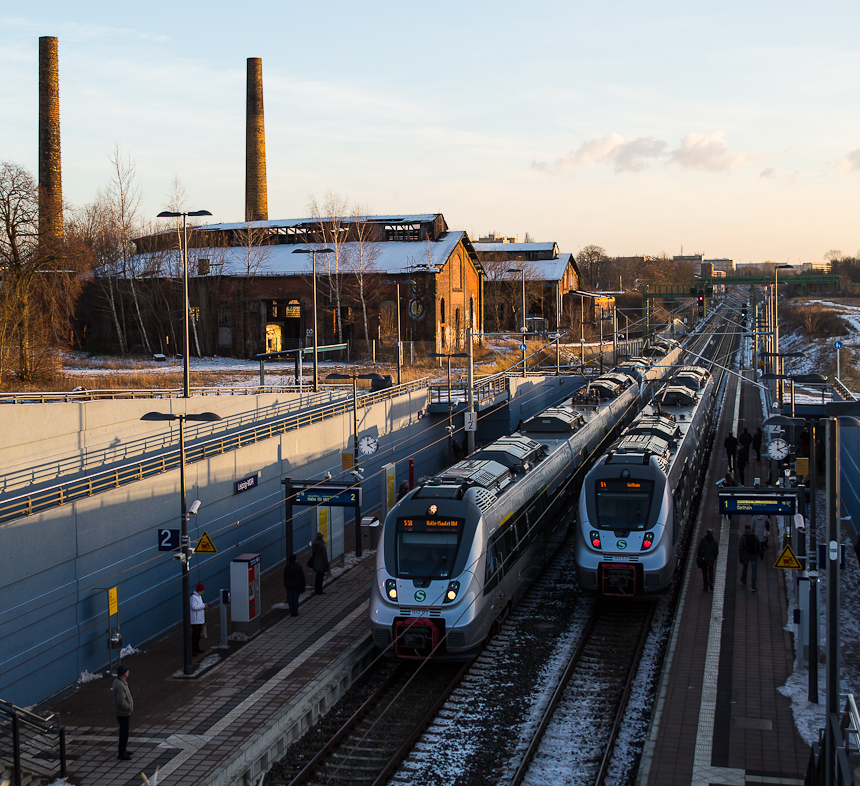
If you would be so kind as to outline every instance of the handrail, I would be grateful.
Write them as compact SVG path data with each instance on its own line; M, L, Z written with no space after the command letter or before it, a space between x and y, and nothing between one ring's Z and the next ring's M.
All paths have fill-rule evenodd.
M24 392L0 393L0 403L13 404L63 402L100 400L160 398L184 397L183 388L113 389L80 389L69 391L49 391L28 393ZM193 398L195 394L201 396L224 395L255 395L269 393L305 393L309 396L320 396L311 390L311 385L254 385L245 387L227 386L195 387L190 390ZM325 388L349 388L349 385L325 383Z
M180 452L176 449L161 453L156 456L10 498L0 501L0 523L62 505L72 501L166 472L179 466ZM229 451L352 411L353 407L352 396L330 404L272 420L268 422L232 433L214 437L186 447L186 465ZM358 396L362 406L366 406L427 387L425 378Z
M61 779L67 776L65 728L52 720L43 718L4 700L0 700L0 718L11 725L11 761L13 768L14 783L22 783L24 771L53 780L58 774ZM45 745L44 735L57 736L57 752L54 756L53 746ZM49 763L54 760L59 760L59 774ZM1 749L0 758L6 758Z

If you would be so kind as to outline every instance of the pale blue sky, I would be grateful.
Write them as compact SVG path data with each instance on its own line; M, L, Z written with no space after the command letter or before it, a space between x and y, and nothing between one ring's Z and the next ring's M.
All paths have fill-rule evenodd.
M794 3L571 2L297 3L63 3L37 1L0 14L0 157L37 169L37 37L58 35L64 195L74 205L89 202L110 176L108 154L117 143L135 160L149 215L164 208L176 176L186 187L189 209L208 208L216 221L242 220L244 213L244 122L246 57L263 58L270 219L306 216L309 196L333 190L376 213L443 212L450 226L476 237L489 231L556 241L567 252L595 242L614 254L697 252L744 261L817 261L831 248L854 254L860 249L860 50L856 42L860 5L856 2Z

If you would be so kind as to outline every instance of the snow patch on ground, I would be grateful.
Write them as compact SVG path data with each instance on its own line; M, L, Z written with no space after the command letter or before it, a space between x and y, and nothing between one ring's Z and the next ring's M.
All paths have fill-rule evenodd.
M100 673L91 673L85 669L80 675L76 682L79 685L86 684L91 682L102 678L104 676Z

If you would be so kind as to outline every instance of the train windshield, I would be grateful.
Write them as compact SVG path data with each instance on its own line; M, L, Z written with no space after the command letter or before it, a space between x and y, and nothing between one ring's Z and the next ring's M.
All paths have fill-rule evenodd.
M396 552L396 576L403 578L410 578L414 580L445 579L451 575L464 525L464 520L453 518L447 519L437 518L411 517L397 519Z
M625 479L603 479L597 481L596 491L598 528L602 530L620 530L641 531L647 529L654 485L653 481Z

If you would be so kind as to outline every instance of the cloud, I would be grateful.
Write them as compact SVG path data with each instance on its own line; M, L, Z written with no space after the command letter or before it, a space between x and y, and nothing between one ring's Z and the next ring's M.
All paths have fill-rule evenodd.
M860 149L858 149L850 152L839 161L837 165L837 171L841 173L848 174L856 173L860 172Z
M715 172L723 172L748 162L765 159L767 154L731 153L723 132L716 131L709 134L689 133L681 141L679 148L669 151L667 142L650 137L640 137L628 142L622 135L613 132L601 138L587 141L564 157L558 159L553 163L534 161L531 167L546 174L554 174L594 164L611 165L616 173L641 171L647 168L648 160L663 160L667 163L676 163L683 168ZM774 172L769 168L760 176L769 178ZM856 151L858 157L856 167L860 172L860 151Z
M685 168L716 172L726 171L731 168L741 165L755 157L740 153L728 153L728 144L722 131L716 131L710 134L692 133L686 135L681 142L681 146L670 153L669 158L670 163L676 163Z
M775 171L773 167L767 167L760 173L759 177L769 179L775 177Z

